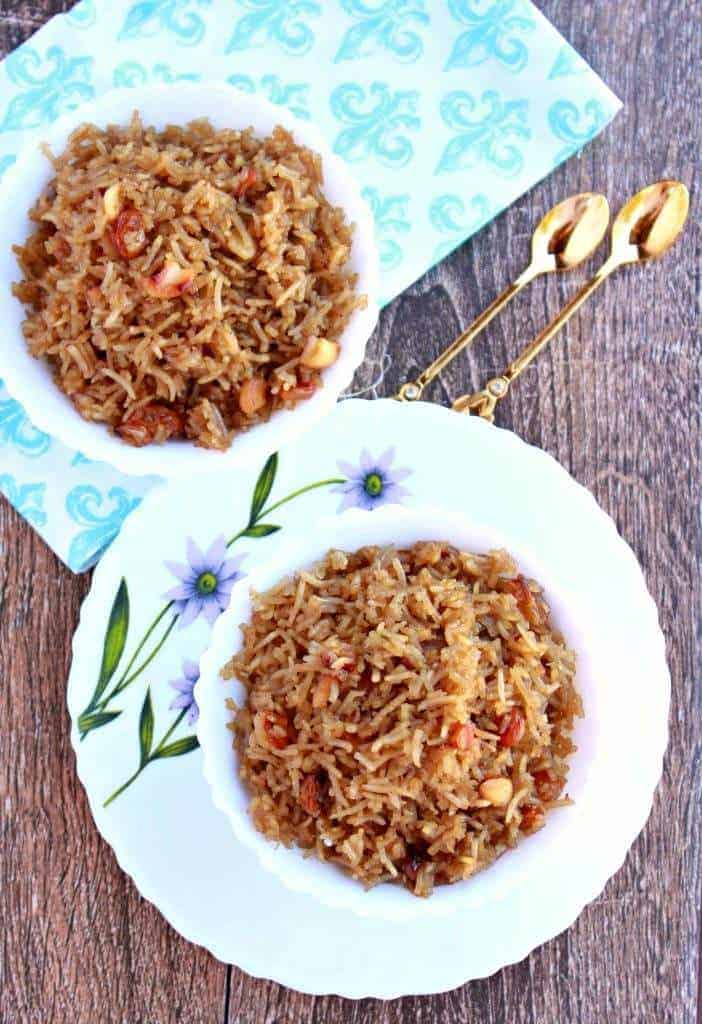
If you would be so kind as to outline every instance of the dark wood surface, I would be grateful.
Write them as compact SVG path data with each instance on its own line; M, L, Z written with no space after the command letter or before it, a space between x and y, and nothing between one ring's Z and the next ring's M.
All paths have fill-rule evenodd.
M358 386L370 385L384 351L392 351L393 364L377 393L391 394L502 289L524 262L530 230L550 204L578 190L605 190L615 208L641 185L664 176L678 177L693 187L693 220L673 255L657 265L618 274L522 380L499 409L498 422L555 455L613 517L642 564L666 633L673 683L670 744L652 816L617 875L568 932L539 949L519 965L440 997L403 999L389 1003L306 997L231 969L181 939L138 893L94 828L75 770L64 698L72 634L90 577L72 575L5 501L0 502L0 787L0 1021L4 1024L201 1024L345 1024L446 1022L493 1024L691 1024L702 1019L699 963L702 704L700 693L700 305L699 146L702 139L700 4L694 0L542 0L539 6L626 103L613 127L387 308ZM504 365L573 291L571 277L535 284L430 394L441 402L475 387ZM0 51L7 52L23 41L51 15L72 6L63 0L1 1Z

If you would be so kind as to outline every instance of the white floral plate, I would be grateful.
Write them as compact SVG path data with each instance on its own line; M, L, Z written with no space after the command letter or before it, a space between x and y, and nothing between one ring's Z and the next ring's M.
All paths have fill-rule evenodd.
M133 515L97 568L76 635L68 695L78 767L98 827L142 892L184 936L250 973L311 993L385 997L443 991L517 961L571 924L619 865L647 818L666 743L669 679L656 611L635 558L595 501L550 457L503 430L433 405L354 400L341 403L318 430L256 470L158 488ZM586 611L598 643L605 637L611 654L611 677L628 735L637 738L635 758L624 745L619 780L628 798L603 809L596 843L571 847L560 871L532 864L529 884L471 909L469 928L462 913L408 923L381 921L324 906L312 897L290 891L232 834L228 821L212 804L194 731L197 710L192 699L198 659L235 580L263 558L269 561L294 527L314 529L314 520L354 504L370 508L390 501L410 506L436 504L491 527L517 549L534 551ZM612 746L621 730L621 718L601 723Z

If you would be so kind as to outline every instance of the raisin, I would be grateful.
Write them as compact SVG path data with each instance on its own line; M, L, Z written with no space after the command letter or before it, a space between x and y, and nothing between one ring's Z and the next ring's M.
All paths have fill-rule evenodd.
M510 748L518 744L524 734L526 726L526 721L524 715L520 709L513 707L506 714L502 715L499 721L498 726L500 737L500 746Z
M263 728L267 739L270 745L276 749L282 749L287 746L290 741L289 734L289 724L285 715L278 712L265 712L263 719Z
M130 260L136 257L146 248L147 242L146 230L142 216L137 210L131 207L127 207L120 212L110 230L112 239L117 250L123 259Z
M466 723L454 722L450 729L448 736L448 741L450 745L459 750L464 751L468 750L474 741L475 737L475 731L472 723Z
M141 447L151 443L161 443L173 436L182 436L184 428L184 421L182 415L175 410L156 403L152 403L137 410L125 419L116 429L116 433L125 441L135 447Z
M560 795L565 785L565 779L559 776L551 769L543 769L533 773L534 783L536 792L540 799L545 802L551 802L556 800Z
M543 808L537 804L526 804L521 809L521 815L520 830L526 833L531 833L537 830L544 824L545 816Z

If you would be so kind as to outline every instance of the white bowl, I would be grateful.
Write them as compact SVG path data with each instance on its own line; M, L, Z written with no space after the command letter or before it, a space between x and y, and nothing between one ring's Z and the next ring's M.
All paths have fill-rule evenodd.
M373 233L373 219L356 182L340 158L331 151L318 129L265 99L239 91L226 83L182 83L112 90L66 114L36 136L5 175L0 188L0 319L4 333L0 359L0 373L13 397L19 400L35 425L93 459L106 461L124 472L138 475L155 474L169 478L226 470L255 462L290 442L328 413L364 358L365 346L377 322L378 262ZM257 134L267 134L279 123L292 132L297 142L310 146L322 156L325 195L356 224L350 266L358 275L358 291L368 296L368 308L356 311L341 339L341 354L336 363L322 373L323 387L293 410L276 412L270 420L236 437L229 450L223 453L199 448L186 440L134 449L109 432L106 426L84 420L54 383L47 363L29 355L21 330L25 307L11 295L11 283L21 278L11 245L24 243L32 228L27 213L52 176L51 164L38 148L45 141L56 155L63 150L71 132L86 120L105 127L108 123L126 123L137 108L145 123L161 128L168 123L185 123L197 117L208 117L217 128L252 126Z
M566 870L576 851L587 849L598 829L607 829L616 808L610 796L612 778L624 780L633 767L615 729L623 720L622 693L613 683L609 638L596 634L588 625L587 607L579 606L549 563L486 526L472 524L470 519L435 507L408 508L390 505L367 512L354 510L314 523L315 528L289 535L277 559L258 565L232 591L229 607L216 622L208 648L200 662L200 679L195 692L200 711L198 734L204 757L204 772L217 807L226 814L237 837L258 854L261 862L292 890L307 893L329 906L395 922L471 909L503 899L515 886L528 884L530 874L550 864L554 873ZM549 814L546 827L470 880L440 887L426 900L418 899L401 886L381 885L366 891L337 867L268 841L254 828L248 812L249 797L238 773L238 761L228 724L232 716L224 701L229 697L242 704L246 693L238 679L223 680L219 671L241 646L240 625L249 619L251 610L250 590L264 591L285 577L319 560L332 546L351 551L368 544L393 544L404 546L426 539L447 540L463 550L479 552L502 546L515 556L521 570L544 586L555 624L561 629L578 658L577 685L585 703L585 717L576 725L575 738L579 750L572 758L567 790L576 803Z

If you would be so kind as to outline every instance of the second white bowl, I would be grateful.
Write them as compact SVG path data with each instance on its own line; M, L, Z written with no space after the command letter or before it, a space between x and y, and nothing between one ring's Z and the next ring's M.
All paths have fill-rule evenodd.
M200 679L194 692L200 709L198 736L204 755L204 771L217 807L227 815L237 837L256 852L263 864L291 889L309 894L327 905L386 920L403 921L429 915L463 911L504 898L515 885L527 884L530 873L550 862L554 871L562 870L574 851L585 849L595 829L606 823L607 791L613 772L616 776L619 752L603 722L603 714L615 715L616 691L608 683L606 638L596 637L588 626L587 609L578 606L546 559L518 547L492 528L438 508L411 508L388 506L369 512L352 510L314 524L314 528L289 537L277 559L259 565L233 588L229 607L216 622L209 647L200 661ZM407 546L424 539L445 540L464 550L480 552L503 546L517 559L520 569L543 585L553 618L578 656L577 684L584 700L586 717L577 724L575 736L578 749L572 760L567 790L576 802L549 815L546 826L471 880L437 888L428 899L421 900L397 885L379 885L368 892L336 866L266 840L254 827L248 812L249 796L239 776L239 764L228 725L233 715L224 702L230 697L240 704L245 700L245 689L238 680L221 678L222 666L241 648L241 625L251 617L251 590L263 592L290 574L319 560L333 546L349 551L371 544Z
M258 96L246 94L223 82L182 83L113 90L63 116L28 143L14 166L7 171L0 186L0 319L4 333L0 362L0 373L13 397L21 402L34 425L93 459L106 461L126 473L139 475L154 474L169 478L226 470L260 461L310 428L329 412L364 358L365 346L377 323L378 266L372 216L356 182L341 159L333 153L316 127ZM278 123L293 133L296 140L322 155L325 194L332 203L343 208L349 221L356 224L349 268L358 275L358 292L369 297L366 309L356 311L341 338L341 352L337 361L323 373L323 387L293 410L276 412L269 421L235 437L226 453L199 448L186 440L134 449L101 424L82 419L66 395L54 384L48 363L31 357L20 330L25 308L11 293L11 285L21 277L11 246L24 243L33 228L27 214L52 176L51 164L38 148L45 141L56 155L63 150L73 129L87 121L104 127L110 123L126 124L136 108L146 124L162 128L169 123L183 124L206 116L217 129L252 127L257 135L269 134Z

